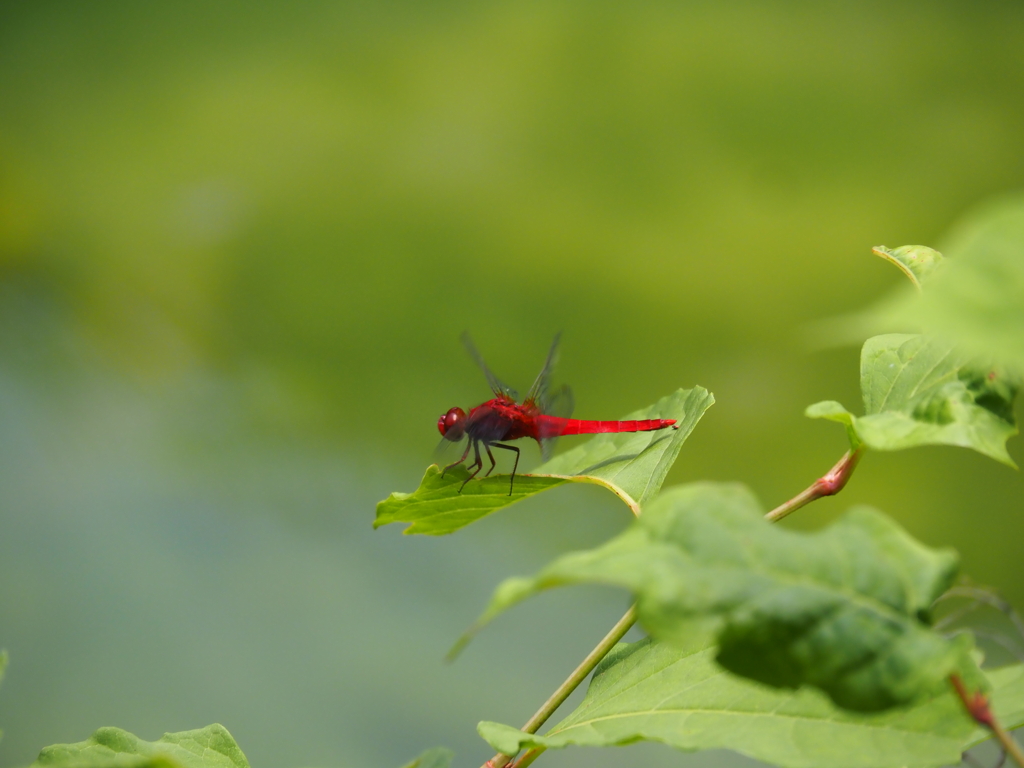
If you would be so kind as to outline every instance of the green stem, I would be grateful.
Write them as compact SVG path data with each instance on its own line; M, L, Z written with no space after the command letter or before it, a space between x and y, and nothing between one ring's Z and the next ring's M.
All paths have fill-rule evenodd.
M831 470L798 495L785 502L765 515L766 519L772 522L776 522L796 510L820 498L836 494L845 486L857 465L864 451L863 446L847 451Z
M546 747L540 746L531 749L524 753L522 757L508 768L525 768L534 762L546 749Z
M592 651L587 656L521 729L525 733L535 733L622 638L636 621L636 608L634 604ZM510 763L514 756L498 753L481 768L503 768ZM533 761L537 755L533 755L529 762ZM517 766L530 764L519 762ZM527 758L529 753L524 754L523 759Z
M992 731L995 737L999 742L1002 747L1014 760L1018 765L1024 768L1024 753L1018 743L1013 737L1001 724L998 720L993 719Z

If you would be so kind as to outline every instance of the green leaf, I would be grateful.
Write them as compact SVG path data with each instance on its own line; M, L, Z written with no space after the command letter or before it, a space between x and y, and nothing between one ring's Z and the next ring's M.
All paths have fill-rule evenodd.
M395 493L378 504L374 528L396 522L411 523L403 533L437 535L448 534L515 502L567 482L593 483L606 487L622 499L636 515L644 503L658 492L681 447L704 413L714 402L713 396L700 386L687 390L681 389L650 407L625 416L624 420L659 418L676 419L678 428L649 432L602 434L554 458L528 474L517 474L510 497L508 476L495 476L469 482L460 494L459 489L468 474L465 468L457 467L441 478L437 465L429 467L418 489L412 493Z
M717 649L695 634L679 644L656 643L648 639L618 646L598 665L586 696L577 709L542 736L530 735L505 725L485 722L477 726L481 736L496 749L508 755L529 747L561 748L571 745L601 746L626 745L641 740L661 742L681 750L729 749L783 768L885 768L955 765L973 736L974 725L965 714L959 700L948 687L912 707L868 715L838 708L827 697L811 689L789 691L771 688L726 672L713 660ZM998 672L992 677L993 693L998 710L1014 676ZM1015 667L1017 677L1024 676L1024 667Z
M878 246L872 249L873 253L885 259L899 268L918 290L944 260L943 254L925 246L911 245L890 249L885 246Z
M971 214L955 228L941 250L950 257L928 282L926 291L919 297L903 297L892 311L893 320L910 324L944 337L973 354L993 358L1024 372L1024 195L988 203Z
M431 465L427 470L417 490L411 493L393 493L385 500L378 503L374 528L396 522L412 523L404 530L405 534L441 535L451 533L496 511L523 499L568 482L568 478L517 474L510 496L508 476L492 476L468 483L460 494L459 489L469 472L462 466L450 470L443 478L438 465Z
M713 395L702 387L686 390L680 389L650 407L626 416L622 420L669 418L677 420L676 429L648 432L601 434L543 464L535 470L539 474L569 476L573 479L594 478L622 491L636 512L658 493L683 444L705 412L715 402Z
M972 361L946 343L920 335L889 334L871 338L864 344L861 357L861 385L866 416L855 417L836 401L827 401L810 406L805 413L812 418L825 418L845 423L853 447L862 442L875 450L897 450L929 444L941 444L967 447L1011 466L1015 466L1005 447L1006 441L1018 432L1013 415L1013 402L1021 381L1006 370Z
M450 768L454 755L452 751L446 748L436 747L425 751L415 759L402 767L404 768Z
M759 504L745 487L733 484L698 483L674 488L662 494L627 531L597 549L561 556L531 579L510 579L500 585L481 623L517 602L544 589L575 583L601 583L625 587L637 595L639 619L656 639L684 641L700 631L717 638L720 663L731 671L773 686L792 688L808 685L822 689L840 706L863 711L875 711L916 701L943 686L950 671L973 669L964 635L953 643L932 632L922 621L931 602L953 582L959 561L952 550L931 550L918 543L887 517L869 508L854 508L829 528L812 534L781 529L764 521Z
M1024 372L1024 194L985 203L955 225L940 249L946 257L915 273L911 266L910 253L928 251L920 246L906 246L891 251L881 248L873 250L900 267L920 290L912 291L902 286L867 310L821 323L813 336L816 344L844 343L883 331L920 331L943 338L972 355L996 360L1020 373Z
M873 306L861 312L822 323L814 335L818 344L852 341L885 330L920 331L943 338L974 356L996 360L1020 373L1024 371L1024 194L985 203L957 223L941 245L941 265L910 277L919 290L907 290L904 284ZM874 251L891 261L906 272L914 271L894 254L922 247L907 246L893 251Z
M72 744L58 744L44 748L31 768L174 768L249 768L249 763L229 732L220 724L212 724L202 729L166 734L157 742L147 742L122 729L110 727L98 729L88 740Z
M861 444L861 440L857 433L855 426L855 417L841 404L836 401L821 401L805 408L805 416L812 418L822 418L842 423L846 428L848 438L852 447L855 451Z

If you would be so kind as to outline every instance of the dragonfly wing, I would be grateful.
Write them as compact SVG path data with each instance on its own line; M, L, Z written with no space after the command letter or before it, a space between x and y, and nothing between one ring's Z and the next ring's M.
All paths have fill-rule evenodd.
M563 418L570 418L574 409L574 398L571 390L568 386L564 385L549 393L542 405L542 412L548 415Z
M544 365L533 384L527 396L526 401L536 403L546 413L544 406L550 384L550 380L554 365L557 361L558 349L561 333L557 333L554 338Z
M574 408L574 399L571 389L564 385L547 394L541 409L544 414L565 419L570 417ZM557 434L547 436L541 432L540 443L542 460L546 461L551 458L557 438Z
M486 377L493 393L499 396L505 396L517 401L518 395L515 390L510 387L499 380L491 371L476 348L471 338L468 333L464 331L461 336L462 341L470 355L482 370Z
M446 438L442 438L432 453L434 464L442 465L448 462L451 456L458 456L463 449L462 443L467 438L464 436L457 441L452 441ZM456 450L452 450L452 446L457 446Z

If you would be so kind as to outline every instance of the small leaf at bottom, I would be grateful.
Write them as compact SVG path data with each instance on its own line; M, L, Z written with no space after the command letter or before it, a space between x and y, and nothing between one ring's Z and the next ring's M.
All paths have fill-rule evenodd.
M32 768L249 768L249 763L227 729L217 723L201 729L167 734L155 742L147 742L122 729L109 727L99 729L87 740L71 744L58 744L43 748Z

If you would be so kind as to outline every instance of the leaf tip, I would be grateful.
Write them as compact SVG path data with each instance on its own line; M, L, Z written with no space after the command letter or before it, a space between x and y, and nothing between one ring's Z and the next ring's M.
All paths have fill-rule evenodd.
M809 418L827 419L844 425L852 450L857 450L864 444L856 429L856 419L840 402L831 400L818 402L808 406L804 411L804 415Z
M927 280L943 261L945 257L940 252L926 246L916 245L903 246L893 249L881 245L872 248L872 252L897 267L911 282L920 293L922 289L922 283Z
M1019 471L1019 467L1012 457L1005 450L998 456L992 455L996 460L1013 469Z
M511 726L491 721L480 721L477 726L477 731L481 738L493 748L506 755L515 755L524 747L536 744L540 739Z

